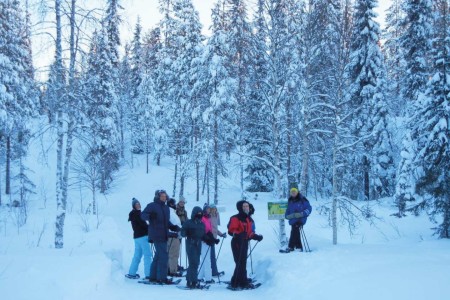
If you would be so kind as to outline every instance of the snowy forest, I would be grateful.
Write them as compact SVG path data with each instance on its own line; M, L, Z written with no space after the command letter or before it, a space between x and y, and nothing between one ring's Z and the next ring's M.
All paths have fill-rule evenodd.
M199 15L191 0L159 0L160 19L157 26L145 31L137 19L131 41L120 40L119 28L127 1L105 0L98 7L86 9L79 0L0 0L0 106L1 204L20 207L20 224L27 222L27 203L40 186L29 178L32 171L24 162L31 141L49 132L54 133L56 177L54 200L57 205L55 225L55 248L64 248L64 225L71 186L80 182L93 193L87 208L90 214L97 214L96 198L113 188L122 166L133 163L133 157L144 157L148 166L168 158L175 163L168 194L177 198L184 195L186 181L196 182L195 201L220 202L224 195L220 186L234 169L243 197L250 193L271 192L276 199L285 199L290 187L295 186L310 199L326 199L321 211L327 215L334 230L339 222L353 223L355 218L373 218L371 206L383 198L390 198L396 209L391 212L398 218L427 213L435 224L434 233L441 238L450 238L450 16L448 0L392 0L386 15L386 27L381 29L374 10L378 0L215 0L209 37L203 34ZM42 36L51 36L53 54L44 81L37 79L31 45ZM358 208L357 202L368 203L365 209ZM337 228L332 241L337 244Z

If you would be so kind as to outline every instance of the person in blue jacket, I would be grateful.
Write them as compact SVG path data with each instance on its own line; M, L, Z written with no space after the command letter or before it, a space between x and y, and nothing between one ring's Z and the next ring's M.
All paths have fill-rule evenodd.
M167 243L169 235L169 229L176 232L180 231L180 227L172 224L170 221L170 213L169 208L166 204L168 197L167 193L163 190L156 190L155 195L154 202L148 204L141 214L141 218L148 224L148 235L150 243L154 243L155 249L155 254L150 269L149 281L164 284L170 284L170 282L167 278L168 270L168 245Z
M290 196L288 200L288 205L287 209L285 213L285 217L289 222L291 226L291 232L287 250L286 251L290 252L296 249L303 251L300 235L300 231L302 226L306 223L307 219L311 212L312 208L308 200L294 187L290 189Z

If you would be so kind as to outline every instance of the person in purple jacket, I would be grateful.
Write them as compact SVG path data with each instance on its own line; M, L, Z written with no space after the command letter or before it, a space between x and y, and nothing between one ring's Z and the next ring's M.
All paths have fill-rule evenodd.
M290 189L290 196L288 200L288 205L287 209L285 213L285 217L289 222L291 226L291 232L287 250L285 251L289 252L298 249L299 251L303 251L300 235L300 231L302 227L306 222L307 218L310 214L312 210L312 208L308 200L294 187Z

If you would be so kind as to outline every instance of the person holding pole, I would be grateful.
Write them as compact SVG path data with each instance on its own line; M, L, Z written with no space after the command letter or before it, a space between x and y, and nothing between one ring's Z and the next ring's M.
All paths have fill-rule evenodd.
M202 209L197 206L193 208L191 215L191 219L185 221L182 226L181 232L181 236L186 237L186 250L189 263L186 276L187 284L187 288L193 289L202 288L198 282L198 271L200 263L200 258L203 240L208 240L210 244L209 237L205 233L205 226L202 221L203 215Z
M254 288L254 285L248 281L246 268L247 262L248 244L250 239L257 240L258 242L262 240L263 236L254 233L252 221L249 216L250 211L249 202L242 200L237 202L236 206L238 213L230 218L228 225L228 234L232 237L231 246L235 263L235 269L231 279L230 288L233 289L250 289Z
M219 236L219 237L224 238L226 237L226 233L222 233L218 228L220 224L220 217L219 213L215 204L210 204L210 209L209 211L210 219L212 227L212 232L215 239ZM211 259L212 276L216 276L219 277L224 275L224 272L219 272L217 266L216 253L215 249L215 245L213 244L210 249Z
M209 213L210 213L210 207L206 203L203 209L203 214L202 221L205 226L205 232L206 238L203 239L201 251L201 255L202 263L199 271L198 278L199 282L204 280L205 284L210 284L215 282L212 278L211 259L210 250L213 244L217 244L221 241L214 237L212 231L212 226Z
M288 200L288 206L285 213L285 217L289 222L291 226L291 232L289 240L288 247L285 252L290 252L295 250L293 249L298 249L298 251L303 251L301 240L300 232L303 225L305 225L307 218L310 214L312 210L312 208L308 200L299 192L297 188L294 187L290 189L290 196Z

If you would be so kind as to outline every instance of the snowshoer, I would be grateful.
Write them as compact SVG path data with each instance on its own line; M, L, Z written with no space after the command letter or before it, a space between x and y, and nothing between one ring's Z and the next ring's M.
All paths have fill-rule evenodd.
M218 236L224 238L226 237L226 233L222 233L218 228L220 224L220 217L219 213L215 204L211 204L210 207L210 214L209 212L212 228L212 232L215 239L217 239ZM220 276L224 273L218 271L216 257L215 245L214 243L211 247L210 251L211 257L211 262L212 276Z
M232 236L231 246L234 260L236 265L233 275L231 279L230 286L233 289L250 289L254 288L254 285L248 281L247 276L247 269L246 271L247 261L248 243L250 239L261 241L264 237L255 233L252 228L253 226L251 218L249 216L250 209L248 201L242 200L237 202L236 206L239 213L231 217L228 226L228 234Z
M290 189L290 196L288 200L288 205L287 209L285 213L285 217L289 222L291 226L291 230L289 242L286 252L294 251L292 250L297 249L300 251L304 251L301 242L300 232L301 228L306 224L307 218L310 214L312 210L312 208L309 202L306 197L305 197L300 193L296 187Z
M141 207L140 203L137 199L133 198L132 201L132 210L129 214L128 220L132 226L135 249L133 259L132 259L128 274L124 275L128 278L133 279L138 279L141 277L135 272L137 272L142 256L144 257L144 273L146 278L149 278L150 272L150 266L152 258L152 254L148 240L147 236L148 234L148 224L141 219Z
M203 240L201 250L201 258L202 264L201 264L198 276L199 281L204 280L207 285L215 282L212 278L211 259L210 251L215 242L216 244L220 242L220 240L214 237L212 231L212 226L210 218L210 208L207 204L204 206L203 213L202 221L205 226L205 234L207 238Z
M186 201L184 197L182 196L181 196L176 206L176 213L178 216L182 225L187 219L188 221L188 217L187 212L185 208Z
M170 280L167 279L168 265L168 244L169 228L174 231L179 231L179 227L174 225L170 221L170 216L169 207L165 204L168 198L167 193L163 190L156 190L155 195L154 202L148 204L141 214L141 218L146 221L149 226L148 236L151 243L154 243L155 251L155 255L151 265L149 279L152 282L157 282L161 284L170 284Z
M181 235L186 238L186 250L188 258L189 263L186 276L187 286L189 288L199 288L198 279L198 269L200 265L200 259L202 244L202 240L209 240L205 233L205 225L202 221L203 215L203 210L197 206L193 208L191 215L191 219L184 222L181 231Z
M181 272L178 272L178 259L180 255L180 246L181 240L179 236L178 232L170 230L169 233L168 245L169 265L169 276L176 277L180 277L182 276ZM179 218L176 213L176 200L172 198L167 201L170 213L170 222L174 225L179 227L177 228L181 228L181 222Z

